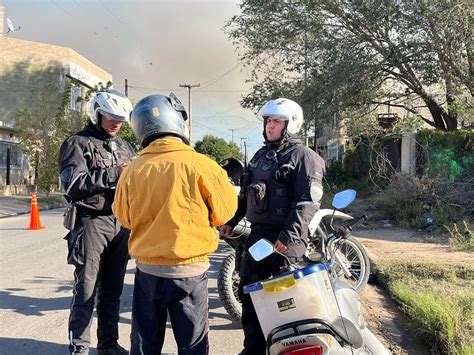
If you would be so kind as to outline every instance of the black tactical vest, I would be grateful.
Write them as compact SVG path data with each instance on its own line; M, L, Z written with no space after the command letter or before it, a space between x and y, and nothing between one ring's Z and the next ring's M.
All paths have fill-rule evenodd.
M277 152L266 147L259 150L252 159L249 164L248 171L249 177L246 189L247 199L247 207L246 218L253 224L280 225L284 225L290 211L293 198L293 190L291 177L294 166L288 164L290 160L291 152L296 149L299 145L290 145Z
M87 137L88 150L91 155L90 160L91 158L90 170L97 168L105 168L116 167L122 164L127 163L134 159L135 154L124 140L119 137L102 140L92 136ZM88 209L107 214L112 213L112 204L114 200L115 187L102 193L97 194L80 201L77 201L77 205L85 207Z
M102 168L115 167L130 161L135 157L120 137L118 137L113 139L101 140L94 137L88 137L89 141L88 142L90 150L92 153L93 166Z

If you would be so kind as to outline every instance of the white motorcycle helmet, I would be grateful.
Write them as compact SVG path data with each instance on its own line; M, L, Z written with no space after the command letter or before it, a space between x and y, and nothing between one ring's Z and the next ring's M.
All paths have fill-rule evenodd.
M268 117L273 117L287 122L286 127L286 132L282 132L284 137L288 134L292 135L297 134L300 130L302 126L303 122L303 111L300 105L290 99L282 98L271 100L264 104L257 114L257 117L262 120Z
M99 113L104 113L114 120L121 122L129 122L130 113L132 110L132 104L126 96L115 90L106 90L97 92L91 104L90 121L97 126L100 124Z

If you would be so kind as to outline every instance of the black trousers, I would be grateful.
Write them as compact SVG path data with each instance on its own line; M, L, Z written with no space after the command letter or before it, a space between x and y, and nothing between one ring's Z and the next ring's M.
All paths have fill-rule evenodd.
M118 221L111 215L100 216L82 216L77 218L75 228L66 237L68 244L68 263L75 266L73 296L71 304L68 329L69 333L69 348L71 352L82 352L87 353L90 345L90 330L95 300L97 298L96 311L97 309L98 325L97 334L98 340L97 349L105 349L117 345L120 298L123 288L125 271L129 257L128 252L128 243L129 231L121 227Z
M175 279L159 277L142 272L137 267L136 271L133 298L131 347L130 354L151 355L160 354L164 343L167 317L169 315L173 332L178 348L178 354L201 355L209 353L208 330L208 308L207 273L194 277Z
M242 354L262 355L266 355L266 339L263 333L254 307L249 294L245 294L243 291L244 286L254 283L279 274L285 270L281 269L286 266L288 262L282 255L274 254L258 262L253 259L247 250L242 256L240 271L239 297L242 303L242 322L244 333L244 349ZM279 229L274 230L268 229L252 229L251 233L249 236L248 248L257 241L263 238L275 243L279 233ZM297 243L288 245L289 249L287 255L291 263L300 259L304 254L306 247L303 243Z

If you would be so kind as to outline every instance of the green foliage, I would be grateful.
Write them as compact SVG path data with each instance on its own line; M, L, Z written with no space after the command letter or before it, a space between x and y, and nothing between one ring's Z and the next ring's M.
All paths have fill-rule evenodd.
M413 115L397 122L392 129L392 134L400 138L409 134L416 132L422 127L423 123L422 119L418 116L413 116Z
M427 161L426 168L428 175L432 177L442 176L448 180L453 181L464 176L472 176L474 173L474 131L470 130L460 130L453 132L443 132L431 130L422 130L417 133L417 141L423 150L424 157Z
M241 159L242 157L240 150L236 144L227 142L222 138L217 137L212 135L205 135L200 141L196 142L194 147L197 152L204 154L218 162L228 158L234 158Z
M434 352L444 354L471 354L474 349L472 338L474 315L474 294L473 290L474 270L472 266L452 264L447 265L440 263L416 262L398 262L382 263L377 266L379 278L389 290L392 295L398 302L413 324L416 331L430 343Z
M301 102L306 116L314 119L313 127L338 117L352 110L370 112L372 104L386 104L387 100L416 114L418 110L410 104L407 98L417 96L429 107L431 117L420 116L426 123L443 130L456 130L458 111L445 109L443 105L445 100L435 95L433 88L440 86L447 88L446 96L453 109L459 99L474 92L470 71L473 64L468 49L472 47L471 25L472 21L471 2L466 0L444 1L338 1L328 0L279 2L246 0L240 4L241 13L226 23L226 30L230 38L238 47L241 59L254 69L251 78L255 83L253 92L242 100L247 107L256 107L269 97L282 93Z
M42 190L49 192L57 185L57 179L59 167L58 159L59 149L61 144L66 137L71 134L70 129L67 104L69 101L64 97L71 93L66 87L65 91L61 90L58 85L50 82L46 82L41 87L32 89L28 98L23 100L18 109L13 114L13 119L15 126L18 130L17 134L20 140L20 146L23 151L33 159L33 166L38 175L34 183Z
M128 141L137 152L140 148L140 144L138 140L134 134L129 124L125 123L122 127L119 133L119 136Z
M100 82L93 87L89 87L85 94L84 98L80 96L76 98L76 102L88 102L95 93L101 90L105 90L111 88L113 84L110 80L108 82L104 84L105 83ZM72 79L71 80L75 83L81 85L78 80Z
M343 186L343 184L349 179L349 175L344 169L342 161L333 159L327 163L325 178L327 183L335 190Z

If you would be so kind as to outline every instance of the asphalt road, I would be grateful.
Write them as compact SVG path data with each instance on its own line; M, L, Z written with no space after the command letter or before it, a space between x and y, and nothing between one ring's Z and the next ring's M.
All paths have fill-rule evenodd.
M66 263L66 243L63 239L67 232L62 226L62 209L41 212L41 222L47 229L35 231L24 230L29 224L29 215L25 215L0 219L0 354L67 354L67 321L69 313L69 305L72 294L73 267ZM211 268L209 272L209 300L210 350L211 354L236 354L242 349L243 333L239 325L232 322L226 313L218 297L216 283L218 266L230 250L224 243L211 257ZM126 276L121 306L121 317L119 327L121 345L129 349L129 342L131 311L131 303L135 265L130 260ZM176 353L176 347L169 323L163 353ZM92 345L96 345L96 318L95 315L92 330Z

